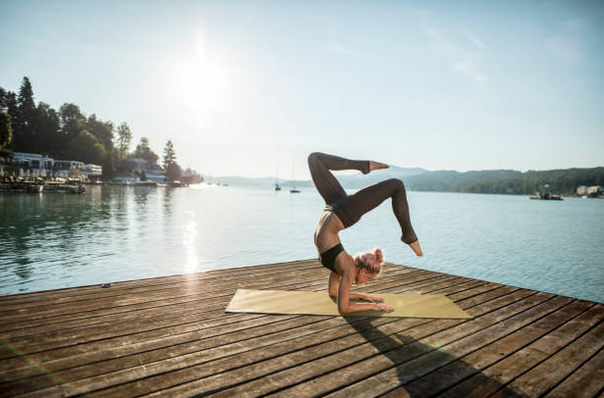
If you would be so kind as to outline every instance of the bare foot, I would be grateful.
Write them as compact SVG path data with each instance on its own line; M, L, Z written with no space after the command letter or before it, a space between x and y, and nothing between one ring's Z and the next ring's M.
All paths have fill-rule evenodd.
M423 255L419 242L419 240L417 240L409 244L409 245L411 248L416 254L418 256L422 257Z
M384 169L389 168L389 165L386 164L373 161L369 161L369 172L380 169Z

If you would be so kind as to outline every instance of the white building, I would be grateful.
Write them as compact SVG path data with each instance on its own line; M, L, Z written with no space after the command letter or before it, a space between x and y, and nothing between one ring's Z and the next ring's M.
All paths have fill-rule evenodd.
M97 180L101 178L102 176L102 166L98 165L90 164L85 164L83 170L80 170L81 174L86 175L89 179L93 180Z
M132 173L120 173L113 177L113 181L123 184L138 183L140 180L140 178Z
M127 161L128 167L132 172L136 171L140 174L144 172L147 180L152 181L159 183L165 183L166 179L163 168L156 164L151 164L144 159L140 158L128 158Z
M55 164L54 159L38 154L18 152L13 152L13 161L18 164L22 165L24 169L35 170L39 173L43 171L49 174L53 171Z
M53 176L68 177L75 171L79 171L81 173L84 169L84 163L79 161L67 160L54 160L54 167Z
M600 186L589 186L587 190L587 194L591 196L596 196L604 192L604 188Z

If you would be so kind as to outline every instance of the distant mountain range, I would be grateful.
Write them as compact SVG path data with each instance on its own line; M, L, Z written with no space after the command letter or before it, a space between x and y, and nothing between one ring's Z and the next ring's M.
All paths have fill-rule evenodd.
M413 191L467 192L474 193L531 194L544 189L544 184L549 184L551 192L570 195L575 193L577 188L582 185L591 186L597 185L604 186L604 167L521 172L512 170L494 170L459 172L446 170L438 171L430 171L420 168L404 168L392 166L388 169L375 171L367 175L359 173L354 174L338 175L338 179L345 189L357 189L390 178L398 178L404 181L407 189ZM206 182L217 182L243 186L273 187L277 179L273 177L256 178L236 177L218 177L206 176ZM308 180L295 180L295 186L299 188L314 188L313 182ZM285 188L292 186L292 181L279 179L279 184Z

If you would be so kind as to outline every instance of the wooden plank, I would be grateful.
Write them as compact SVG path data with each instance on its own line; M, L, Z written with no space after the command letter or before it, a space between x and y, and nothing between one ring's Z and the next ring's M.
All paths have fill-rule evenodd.
M401 389L411 396L433 396L448 389L466 378L479 373L483 369L542 337L592 307L593 303L582 301L575 301L545 317L515 331L510 334L467 355L457 358L452 362L422 377L415 379L393 391L384 397L394 397L399 395Z
M221 280L211 284L203 282L192 281L171 285L167 288L141 291L115 290L106 292L114 288L106 289L98 288L104 291L91 297L63 303L58 298L35 303L28 303L26 307L11 308L0 313L0 317L6 323L13 322L32 317L52 316L53 314L68 311L72 313L94 309L107 303L111 305L127 305L139 302L151 298L161 299L176 294L184 295L203 290L210 292L222 286L236 286L242 283L251 283L265 281L278 282L284 280L293 280L297 278L318 278L317 272L310 269L298 269L282 273L259 276L251 276L241 279L236 279L231 281Z
M112 348L113 346L120 347L126 345L130 347L136 346L141 344L141 340L144 340L140 334L136 335L129 334L128 336L123 336L131 339L129 344L123 341L118 342L115 338L110 341L106 341L102 342L107 346L98 352L111 354ZM40 358L40 355L33 356L29 355L32 359L48 364L51 358ZM86 346L80 344L73 348L81 352L82 350L87 351L97 352L98 349L94 351L86 348ZM3 367L10 370L12 366L17 365L14 363L7 363L5 362ZM165 345L169 341L171 337L161 339L161 343ZM67 355L66 350L61 350L60 357L63 358ZM194 336L189 336L189 340L195 341L200 337ZM278 320L276 317L264 317L267 319L274 321ZM182 345L183 341L173 341L172 344L180 344ZM198 331L206 334L202 336L206 338L210 335L203 331ZM240 328L245 324L241 322L236 326ZM222 311L224 308L225 304L223 304ZM282 318L286 320L290 318ZM265 325L268 321L264 321ZM216 328L214 331L216 335ZM260 326L264 326L261 323ZM80 356L79 360L81 360Z
M600 351L590 359L570 376L545 396L545 398L564 398L568 397L581 398L589 398L597 396L604 388L604 349L600 349Z
M114 285L111 289L113 291L125 291L138 288L142 288L155 287L163 285L186 283L187 281L224 279L239 278L243 276L251 276L260 274L267 275L286 272L290 269L296 269L301 266L305 266L315 271L324 269L315 259L310 260L306 260L246 267L233 268L229 268L227 273L225 269L217 270L212 270L194 273L165 276L134 280L126 281L113 281ZM76 297L80 295L87 295L93 293L98 292L101 284L99 284L61 289L15 294L16 295L0 296L0 306L41 301L39 300L66 297Z
M73 315L68 316L52 317L53 322L40 324L32 324L28 322L28 330L22 327L0 332L4 338L30 335L32 331L37 334L43 331L66 329L75 322L80 323L85 322L89 326L103 322L123 321L133 318L139 320L141 316L147 313L160 311L167 312L166 304L176 303L168 310L171 315L180 309L178 305L188 311L192 305L214 305L228 302L236 290L240 285L225 286L224 290L220 290L212 296L208 296L202 291L198 293L193 292L181 297L188 298L195 298L195 300L174 301L174 299L166 300L154 300L150 301L161 305L161 307L155 306L148 308L148 301L130 308L125 312L110 311L110 316L102 316L97 312L102 309L96 308L94 316L86 316L85 312L80 318ZM287 279L287 283L277 284L271 281L263 281L259 284L247 284L255 288L273 288L277 286L283 289L298 290L305 287L315 287L322 288L326 287L326 278L316 278L309 279ZM402 270L410 281L421 280L425 274L414 274ZM382 280L400 279L400 274L392 274ZM109 304L110 309L116 308ZM67 321L74 318L78 320ZM20 322L20 326L26 322ZM49 341L48 337L43 340Z
M218 313L220 316L224 316L223 309L224 311L224 308L228 302L228 299L230 298L228 298L218 304L218 309L222 310L222 311ZM127 331L126 329L127 334L131 334L132 330L128 329ZM304 286L298 286L298 288L304 288ZM162 319L168 319L171 317L165 317ZM129 328L131 326L127 325L125 325ZM321 288L322 287L325 285L321 284ZM207 315L203 317L207 318ZM141 320L141 318L140 320L139 318L139 324ZM145 318L142 319L143 321ZM157 326L157 324L154 325ZM44 335L45 337L47 336L45 335Z
M18 314L23 315L13 321L17 322L35 315L39 317L41 313L46 314L51 318L55 312L68 311L73 314L80 306L84 307L80 311L93 310L89 303L97 307L103 305L126 305L131 304L119 299L135 296L139 301L149 298L158 301L166 297L170 297L176 292L180 292L180 296L184 296L187 292L191 291L197 294L205 293L210 294L218 293L229 287L234 288L251 285L256 283L267 284L287 281L293 284L298 280L304 281L310 279L319 280L328 276L327 270L318 274L316 271L306 269L290 270L288 272L264 276L247 277L227 282L222 280L212 284L205 283L201 284L182 283L169 288L150 291L126 291L116 295L104 293L105 300L99 300L100 297L93 297L92 299L80 300L76 302L61 303L60 300L54 300L36 308L19 308ZM426 275L432 275L428 271L401 269L386 274L383 278L391 278L395 275L406 273ZM1 314L6 324L14 320L5 314ZM9 314L14 314L15 310L11 310Z
M540 396L547 393L579 367L587 360L598 352L604 345L604 322L601 322L571 344L568 345L505 387L521 395L534 396Z
M301 261L124 282L100 291L98 285L0 298L0 333L16 351L0 346L0 394L48 398L87 394L100 397L170 396L175 397L211 393L216 396L255 396L261 394L282 396L337 395L376 395L409 396L483 392L503 395L518 394L517 383L533 384L523 394L562 396L585 385L585 396L602 393L602 382L588 379L602 367L604 310L602 305L524 289L406 267L388 266L378 279L353 291L379 294L385 292L443 293L474 316L473 320L446 320L253 315L223 313L237 287L326 291L328 271L315 260ZM490 389L473 389L477 380L490 384ZM502 365L512 369L501 378Z
M287 338L285 334L282 338L282 336L273 336L268 335L273 339L268 341L273 343L283 341L284 338ZM132 377L133 375L132 369L127 369L120 371L123 376L128 377ZM182 358L175 359L174 363L176 367L181 366L180 361L186 360L186 358ZM118 367L118 369L128 366L122 362L118 361L114 361ZM107 374L99 378L99 382L103 383L107 383ZM143 365L142 369L148 372L153 366L147 365ZM89 387L94 386L94 385L92 380L88 380L84 383ZM250 340L245 340L246 344L244 345L245 349L249 349ZM207 354L202 352L201 358L207 359ZM95 372L98 372L98 366L94 365ZM176 355L172 353L167 357L175 357ZM71 369L68 375L73 375L73 369ZM164 364L159 364L160 367L167 366ZM217 352L220 352L220 346L218 346ZM49 391L44 391L44 394L49 394ZM232 344L232 343L226 340L226 343ZM266 340L265 336L260 337L260 339L264 338ZM286 331L286 333L291 333L290 331ZM140 363L140 361L136 361L135 363ZM237 337L241 338L241 334ZM267 331L265 328L265 335ZM63 376L60 373L59 376ZM173 377L171 375L170 379ZM198 375L196 371L197 377Z
M353 324L349 326L349 334L341 338L324 342L319 342L305 349L294 351L287 355L282 355L270 360L252 364L238 368L226 373L216 374L215 362L211 362L209 374L213 376L200 379L200 367L193 367L186 370L191 382L161 392L171 396L184 396L205 391L219 390L227 387L229 383L244 383L250 379L250 382L225 391L226 394L248 394L253 390L255 395L272 391L271 383L281 383L288 384L292 378L308 378L299 374L303 370L316 374L323 374L324 368L320 362L327 356L349 351L357 352L370 348L367 339L378 339L384 335L394 335L408 329L420 327L423 333L432 333L438 328L434 326L435 320L429 321L414 319L403 319L398 321L385 323L380 321L387 318L365 322L366 329ZM489 300L492 296L487 292L484 297L487 302L484 306L478 306L473 308L482 307L481 311L487 312L497 306L505 305L503 300ZM510 296L506 298L508 303L517 300L520 294L516 289ZM351 362L341 358L337 361L341 367ZM457 303L465 309L465 305L462 300ZM175 375L170 373L169 380L174 380ZM252 357L248 362L253 362L257 358ZM365 337L360 333L366 330ZM375 329L381 331L376 334ZM474 302L477 296L473 296Z
M593 327L602 318L602 305L596 305L587 311L574 318L565 324L511 355L496 363L482 370L482 375L473 376L439 395L439 397L482 396L488 396L495 394L498 390L559 350Z
M567 303L569 299L556 297L541 293L537 293L521 301L474 319L434 333L416 334L407 332L403 338L385 340L386 346L374 347L374 355L341 369L330 369L311 383L303 383L278 392L280 396L291 397L301 394L307 394L311 387L321 393L331 393L330 396L340 397L365 395L374 396L386 393L399 385L424 375L464 354L500 337L507 329L501 325L504 320L508 327L517 328L533 321L544 313L550 312ZM337 370L338 378L333 374Z

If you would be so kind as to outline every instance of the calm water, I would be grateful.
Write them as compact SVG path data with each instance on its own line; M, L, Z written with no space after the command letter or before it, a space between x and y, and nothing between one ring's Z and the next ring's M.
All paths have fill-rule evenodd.
M258 264L305 259L316 257L312 236L323 204L316 191L304 188L300 194L259 189L200 185L186 189L104 186L91 186L85 195L55 194L0 194L0 294L9 294ZM365 217L358 224L340 234L344 247L351 253L381 246L390 262L597 301L604 302L604 200L567 199L561 202L533 201L524 196L408 192L412 219L425 254L424 258L416 258L410 249L398 240L400 233L388 201Z

